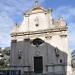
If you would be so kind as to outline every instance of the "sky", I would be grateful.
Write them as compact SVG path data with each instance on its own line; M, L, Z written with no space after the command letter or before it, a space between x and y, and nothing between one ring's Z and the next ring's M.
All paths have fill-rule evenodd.
M2 47L2 48L10 46L10 43L11 39L10 35L12 28L15 24L16 23L21 24L21 23L23 20L23 13L27 10L34 6L34 0L0 0L0 47ZM64 17L64 18L68 25L68 34L69 38L68 36L69 42L69 48L72 52L75 48L75 0L38 0L40 5L45 8L51 8L53 12L52 13L53 18L55 18L55 19L60 17Z

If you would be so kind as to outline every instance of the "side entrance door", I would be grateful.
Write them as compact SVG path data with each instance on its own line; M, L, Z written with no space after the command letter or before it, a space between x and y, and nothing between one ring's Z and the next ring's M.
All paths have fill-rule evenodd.
M34 57L34 72L37 73L42 73L43 71L43 57L41 56L37 57Z

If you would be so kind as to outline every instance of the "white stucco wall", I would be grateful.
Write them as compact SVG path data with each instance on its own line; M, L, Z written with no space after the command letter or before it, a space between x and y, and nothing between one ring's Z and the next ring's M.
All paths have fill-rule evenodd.
M18 32L14 34L12 34L13 36L12 35L12 40L17 40L17 42L15 43L11 43L11 64L13 65L20 66L30 66L30 70L33 71L34 71L34 56L42 56L43 58L43 73L46 73L48 68L48 72L51 72L52 70L52 68L50 67L45 67L48 65L54 64L53 65L57 64L61 64L60 61L61 58L62 62L62 63L68 65L66 64L71 65L71 61L69 52L68 47L67 28L65 31L62 27L61 29L63 30L60 30L60 28L54 28L56 27L52 28L54 29L50 28L50 26L55 26L53 25L52 24L52 18L50 14L50 17L49 14L46 14L42 12L43 13L30 14L32 15L25 16L24 14L24 19L20 26L19 27ZM43 40L44 42L44 44L43 44L37 48L38 47L33 46L31 42L33 40L37 38L39 38ZM59 56L60 54L59 58L56 58L55 51L54 51L56 47L59 49L59 54L60 52ZM22 52L22 59L18 59L18 53L20 49ZM55 72L57 72L61 70L62 70L61 66L57 66L56 68L55 66ZM67 73L71 70L71 66L67 66L66 69L67 75L70 75ZM36 26L36 22L35 19L38 18L38 25L40 26ZM29 40L25 41L27 40L24 40L28 38L30 38L30 40ZM46 32L42 32L45 30L46 30ZM29 32L33 34L26 33ZM27 67L25 68L27 71ZM49 16L50 18L48 18ZM52 31L50 30L52 29ZM20 36L19 34L20 32ZM36 32L38 33L35 33Z

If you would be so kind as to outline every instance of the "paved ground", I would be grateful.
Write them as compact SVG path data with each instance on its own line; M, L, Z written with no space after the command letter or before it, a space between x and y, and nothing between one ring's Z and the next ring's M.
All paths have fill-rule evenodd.
M73 68L73 75L75 75L75 68Z

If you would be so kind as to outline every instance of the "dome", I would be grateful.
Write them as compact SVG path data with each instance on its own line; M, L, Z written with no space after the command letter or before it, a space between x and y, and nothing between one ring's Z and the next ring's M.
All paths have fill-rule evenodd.
M32 12L45 12L47 11L43 8L39 6L40 7L34 7L32 10Z
M23 14L32 14L41 13L45 12L46 13L49 11L44 8L40 6L36 6L34 7L30 10L29 10L25 13Z

